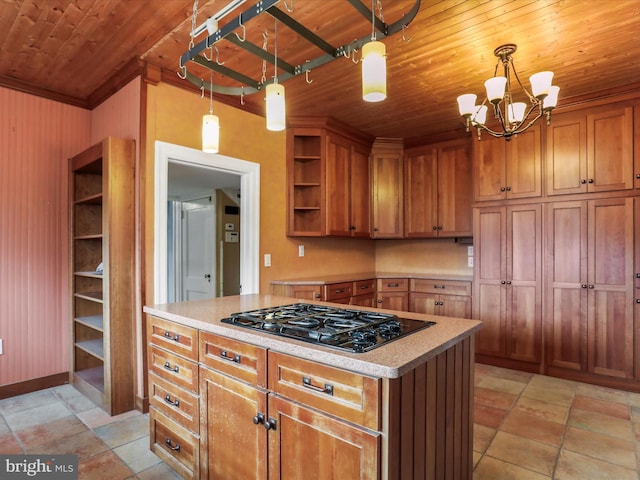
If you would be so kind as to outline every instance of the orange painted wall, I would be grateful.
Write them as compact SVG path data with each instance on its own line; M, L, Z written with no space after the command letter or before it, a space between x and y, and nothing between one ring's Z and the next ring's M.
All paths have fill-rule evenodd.
M0 336L3 340L4 353L0 357L0 386L69 371L69 314L68 235L67 229L68 213L68 159L90 145L90 111L0 87L0 205Z
M220 117L221 132L220 154L259 163L261 167L260 248L261 259L266 252L272 254L272 267L260 267L260 293L269 293L271 280L313 275L321 276L339 271L368 272L374 270L375 244L370 240L338 239L295 239L286 237L286 133L266 131L264 118L218 102L214 100L214 113ZM153 141L158 140L194 148L201 148L201 116L208 112L208 101L196 94L162 83L156 86L148 86L148 111L147 150L145 170L145 216L146 222L145 249L146 300L152 302L153 270ZM298 244L305 244L305 257L298 257Z

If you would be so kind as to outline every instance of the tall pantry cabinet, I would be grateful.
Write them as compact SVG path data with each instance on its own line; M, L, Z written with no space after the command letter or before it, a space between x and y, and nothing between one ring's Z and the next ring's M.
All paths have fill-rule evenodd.
M134 141L110 137L70 159L70 245L71 335L72 340L71 353L70 383L112 416L130 410L134 407L134 268L134 168L135 150Z

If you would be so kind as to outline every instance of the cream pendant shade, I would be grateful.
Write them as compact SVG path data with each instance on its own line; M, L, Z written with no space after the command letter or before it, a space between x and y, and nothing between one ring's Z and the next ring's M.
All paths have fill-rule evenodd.
M281 131L285 129L286 125L285 91L284 85L274 83L266 85L266 128L271 131Z
M203 115L202 126L202 151L208 153L218 153L219 149L219 120L218 116L210 114Z
M382 42L376 41L372 41L365 44L362 48L362 78L363 100L370 102L378 102L386 99L387 94L386 79L386 47Z

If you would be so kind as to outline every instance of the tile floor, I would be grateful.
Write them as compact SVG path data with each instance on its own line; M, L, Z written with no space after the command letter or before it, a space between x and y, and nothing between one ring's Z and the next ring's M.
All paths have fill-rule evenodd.
M475 372L474 480L523 479L620 480L640 478L640 395L571 381L477 364Z
M640 395L548 377L477 364L475 376L474 480L497 480L504 479L611 480L640 479ZM79 455L79 479L84 480L178 480L178 476L149 450L148 416L135 411L111 418L68 384L0 401L0 452L6 454L17 453L70 453Z

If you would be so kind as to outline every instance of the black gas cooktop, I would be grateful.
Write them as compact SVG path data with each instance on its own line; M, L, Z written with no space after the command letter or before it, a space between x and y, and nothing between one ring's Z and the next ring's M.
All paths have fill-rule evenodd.
M346 351L359 353L368 351L409 334L434 325L434 322L403 318L392 314L303 303L292 304L237 313L221 320L225 323L276 335L331 347Z

